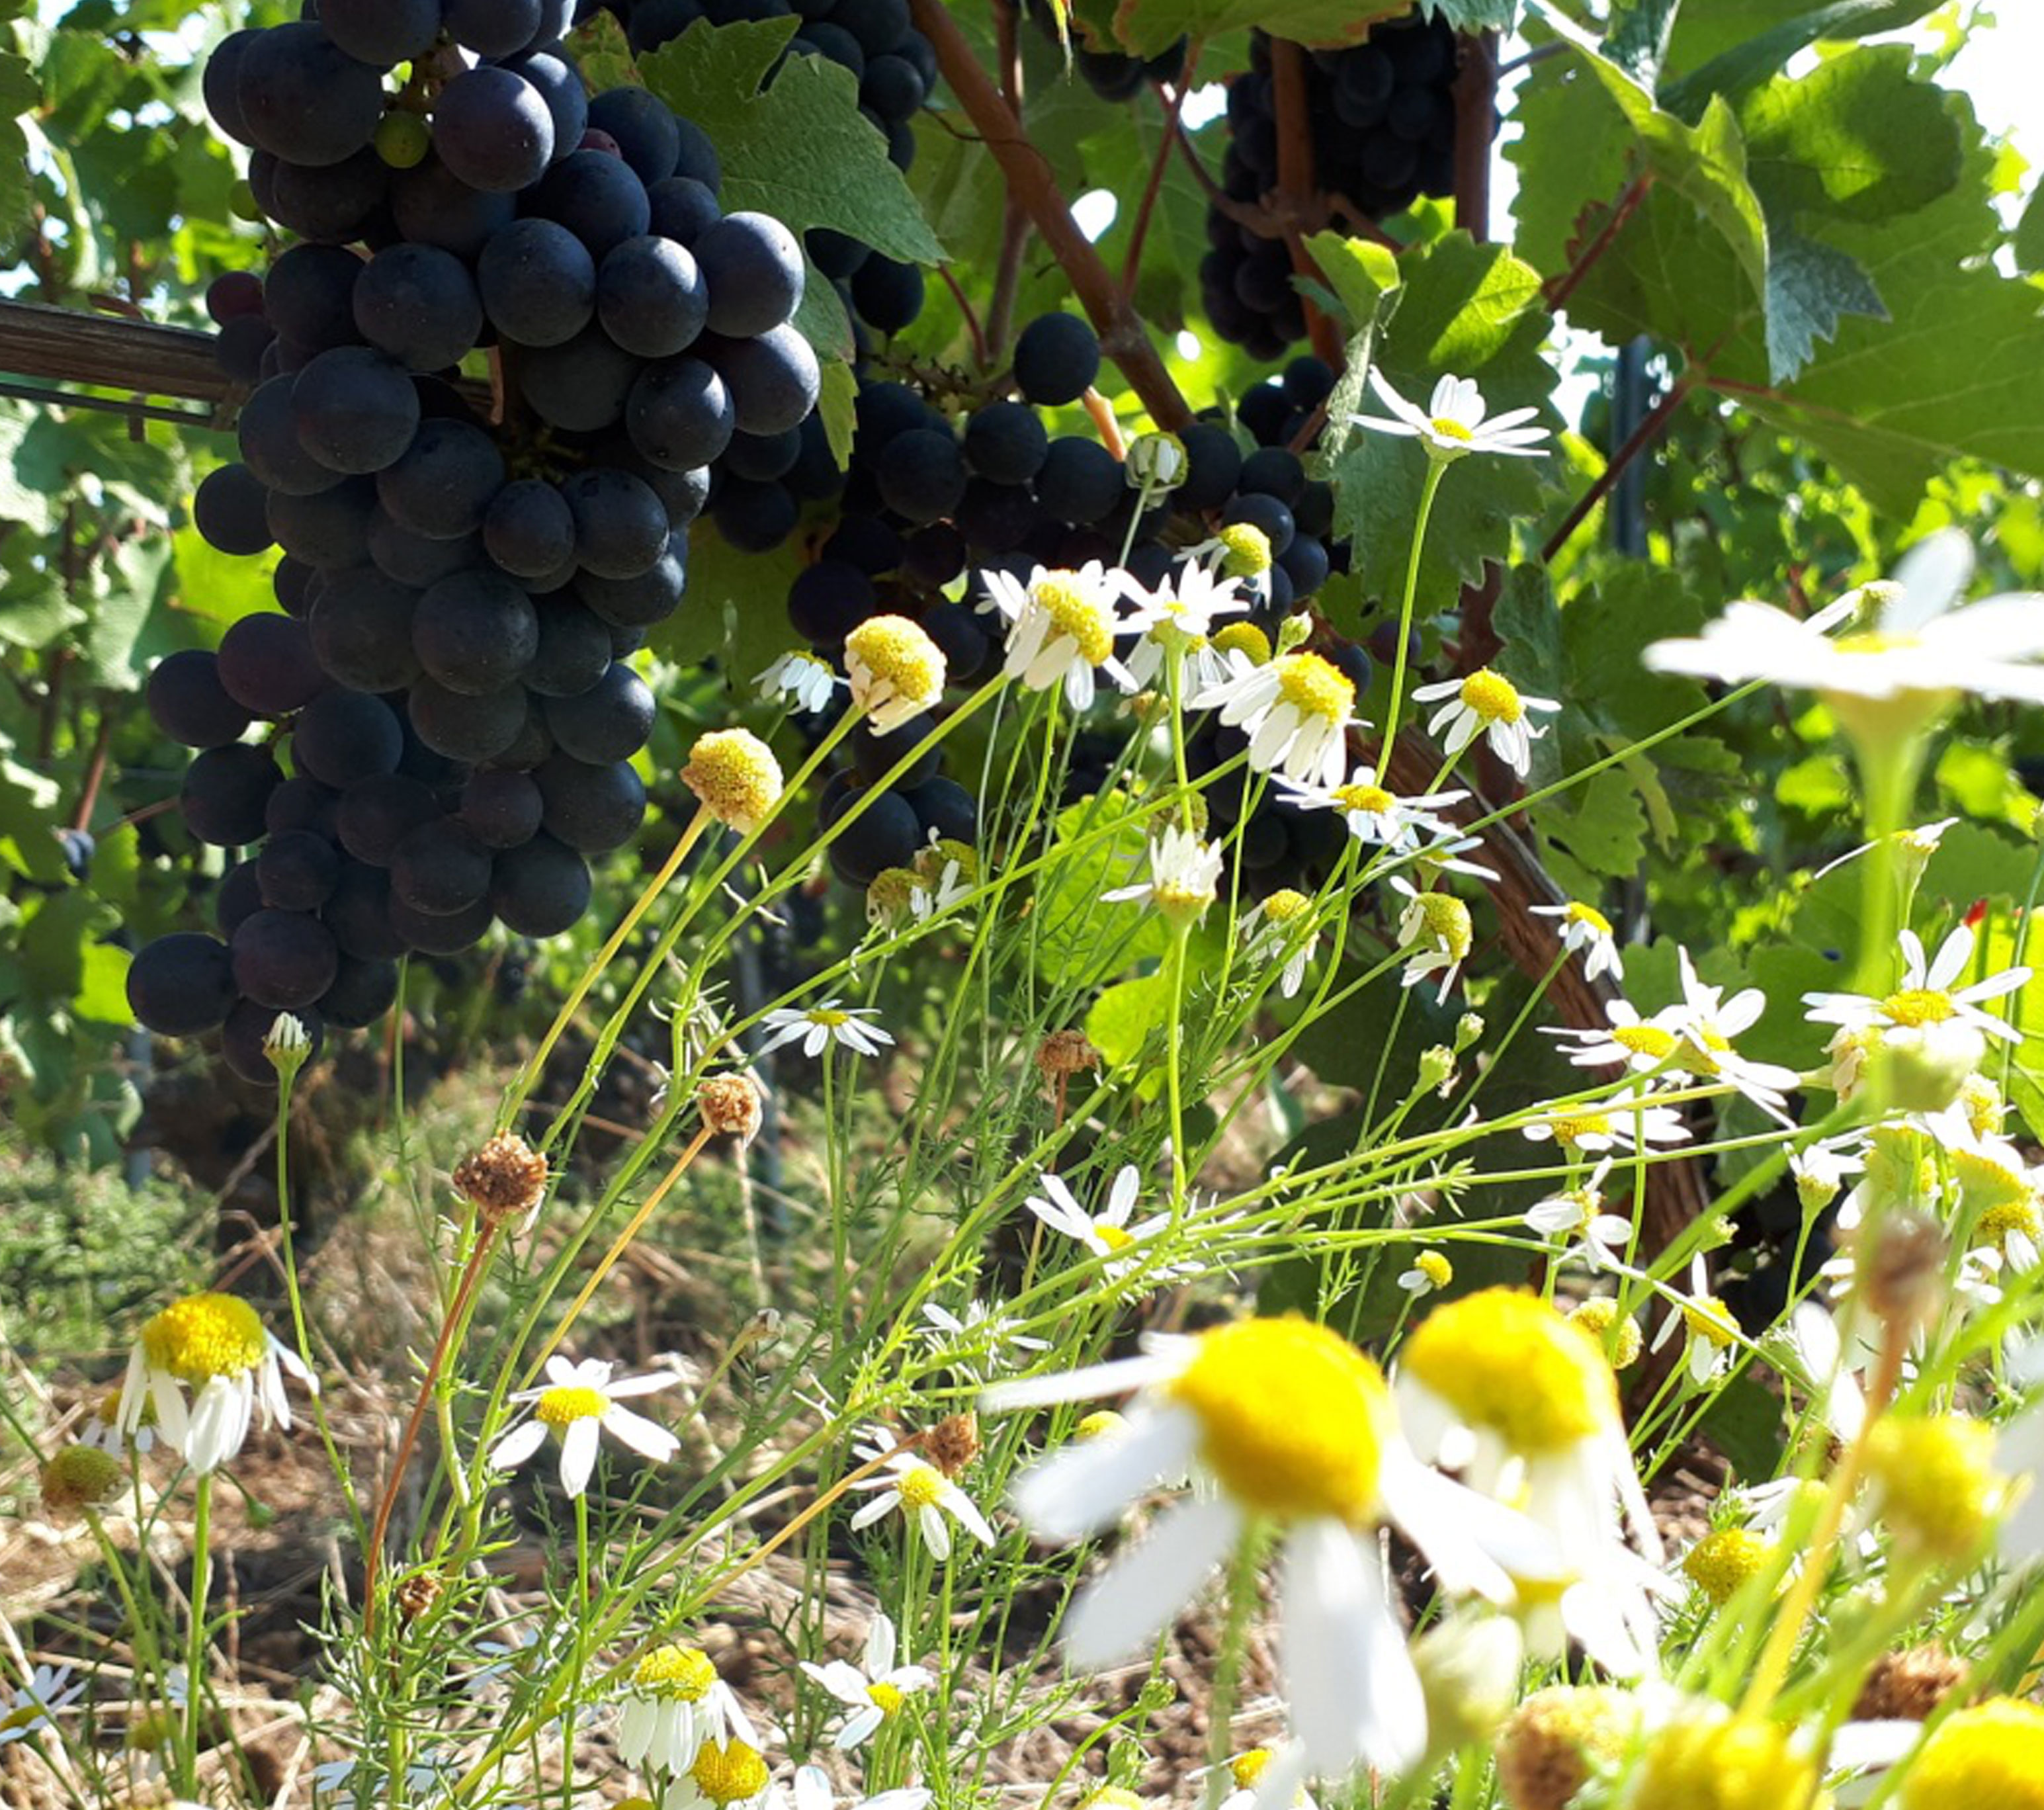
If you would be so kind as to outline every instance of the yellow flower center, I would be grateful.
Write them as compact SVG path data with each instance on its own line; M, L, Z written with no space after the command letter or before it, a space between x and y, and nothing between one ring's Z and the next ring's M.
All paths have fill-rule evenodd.
M1216 896L1211 886L1190 886L1168 881L1154 882L1151 890L1151 901L1158 910L1174 920L1202 916Z
M1636 1322L1629 1316L1619 1317L1616 1301L1609 1297L1593 1297L1581 1302L1568 1313L1567 1320L1593 1340L1600 1353L1607 1356L1614 1370L1623 1370L1638 1360L1642 1347L1642 1335Z
M1272 1752L1266 1747L1251 1748L1229 1762L1229 1770L1237 1789L1245 1790L1253 1788L1267 1770L1273 1758Z
M1196 1356L1168 1388L1200 1422L1201 1457L1230 1493L1252 1511L1289 1520L1331 1516L1357 1527L1370 1521L1377 1505L1380 1440L1393 1421L1391 1397L1381 1372L1370 1358L1325 1327L1289 1317L1240 1320L1202 1335Z
M736 728L707 732L695 741L679 776L715 819L748 834L770 817L784 790L783 774L770 747L747 729Z
M258 1315L245 1301L224 1293L208 1292L193 1295L171 1304L152 1317L141 1329L140 1339L148 1365L189 1384L201 1385L216 1378L240 1377L256 1368L267 1355L267 1342Z
M1982 1213L1975 1225L1974 1242L2005 1250L2006 1242L2011 1235L2022 1235L2035 1244L2044 1233L2034 1198L2027 1198L1995 1205Z
M1955 1016L1955 1007L1949 994L1942 990L1914 988L1891 993L1881 1004L1882 1016L1896 1025L1913 1028L1946 1022Z
M1704 1296L1683 1306L1683 1320L1691 1337L1700 1339L1720 1350L1735 1343L1739 1332L1736 1318L1718 1297Z
M1221 528L1216 536L1224 550L1221 564L1225 575L1237 578L1254 578L1268 571L1274 560L1270 540L1263 531L1248 523L1237 523Z
M845 1010L820 1007L809 1009L805 1014L808 1022L815 1026L828 1029L836 1029L851 1022L851 1014Z
M1428 892L1419 894L1408 905L1408 913L1416 913L1426 939L1458 961L1466 958L1473 943L1473 925L1468 909L1462 900L1451 894ZM1408 942L1418 940L1408 933Z
M1403 1362L1416 1381L1450 1405L1468 1424L1493 1431L1516 1453L1536 1455L1562 1451L1618 1424L1617 1390L1613 1371L1596 1346L1539 1297L1503 1288L1478 1292L1435 1309L1407 1340Z
M1696 1543L1682 1558L1681 1570L1713 1604L1720 1607L1769 1563L1775 1551L1772 1543L1758 1535L1743 1528L1723 1528L1711 1533Z
M593 1388L575 1385L558 1385L544 1391L536 1403L536 1416L544 1425L558 1429L583 1419L601 1419L609 1405L604 1393Z
M1968 1203L1988 1208L2024 1200L2031 1191L2026 1175L1991 1153L1960 1149L1950 1152L1954 1175Z
M859 690L862 668L869 682L878 681L904 700L933 703L941 696L946 677L945 658L920 625L900 615L880 615L859 624L845 639L847 671Z
M866 1693L870 1702L882 1711L883 1718L891 1719L900 1711L905 1700L905 1694L900 1688L884 1682L875 1682L867 1685Z
M1466 444L1473 441L1473 431L1469 425L1454 417L1447 416L1435 416L1431 417L1430 425L1434 433L1441 437Z
M1771 1723L1745 1718L1727 1720L1697 1717L1671 1724L1656 1732L1648 1741L1631 1801L1638 1804L1682 1810L1781 1810L1781 1806L1808 1804L1818 1781L1813 1762L1791 1749L1785 1731Z
M1449 1259L1442 1252L1429 1251L1420 1253L1414 1260L1414 1266L1436 1289L1445 1289L1453 1280L1453 1266Z
M1339 809L1347 813L1381 815L1394 810L1397 801L1394 795L1385 788L1372 785L1347 785L1335 788L1331 794Z
M1352 714L1355 699L1354 686L1340 671L1320 656L1308 652L1283 655L1277 663L1278 695L1301 716L1337 725L1346 723Z
M1289 924L1310 911L1312 902L1304 894L1291 889L1281 889L1270 894L1263 902L1264 912L1267 920L1276 924Z
M1600 936L1608 938L1614 935L1612 925L1602 913L1592 906L1579 902L1572 902L1566 907L1566 919L1569 923L1585 927Z
M703 1701L718 1680L714 1664L701 1650L679 1644L667 1644L651 1651L640 1659L633 1673L633 1688L643 1693L668 1699L693 1703Z
M1676 1035L1658 1026L1649 1024L1636 1024L1614 1028L1610 1033L1613 1042L1631 1054L1645 1055L1658 1060L1665 1060L1673 1055L1679 1043Z
M769 1781L769 1771L759 1751L740 1739L721 1742L708 1739L701 1744L690 1773L701 1794L715 1805L722 1806L747 1801L764 1793Z
M1855 655L1877 655L1912 650L1921 646L1920 638L1913 635L1892 633L1870 630L1854 632L1835 638L1831 645L1838 651Z
M1032 587L1032 600L1049 616L1057 636L1074 641L1080 655L1089 663L1097 666L1112 656L1113 641L1111 614L1101 600L1087 590L1070 571L1055 571L1046 574Z
M1109 1785L1101 1787L1091 1793L1081 1801L1078 1810L1143 1810L1142 1800L1132 1792L1120 1787Z
M900 1500L905 1509L920 1509L938 1505L943 1493L943 1476L934 1466L920 1464L901 1474L897 1486Z
M1596 1113L1561 1116L1550 1122L1556 1143L1572 1149L1593 1137L1610 1137L1614 1128L1609 1115Z
M1214 633L1212 644L1218 652L1243 654L1255 665L1266 664L1272 657L1272 647L1267 634L1255 624L1246 622L1232 622Z
M2044 1709L2031 1703L2004 1697L1959 1711L1942 1724L1908 1770L1899 1796L1902 1810L2044 1810Z
M1095 1221L1092 1228L1094 1238L1110 1252L1119 1252L1127 1248L1134 1242L1132 1235L1126 1228L1119 1225Z
M1993 1468L1994 1430L1985 1423L1958 1414L1911 1418L1890 1414L1876 1422L1868 1435L1867 1470L1881 1489L1884 1516L1897 1535L1924 1551L1950 1559L1961 1558L1973 1549L2003 1502L2004 1480Z
M1119 1431L1127 1425L1126 1417L1112 1409L1104 1409L1089 1413L1079 1420L1074 1430L1074 1437L1082 1442L1089 1442Z
M1466 678L1459 690L1460 701L1486 724L1496 723L1516 724L1524 714L1523 705L1516 686L1502 675L1486 667Z

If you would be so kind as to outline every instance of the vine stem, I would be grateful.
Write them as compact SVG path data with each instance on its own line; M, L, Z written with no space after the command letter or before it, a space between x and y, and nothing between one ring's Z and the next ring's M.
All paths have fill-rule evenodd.
M1178 136L1181 110L1192 85L1203 45L1196 41L1189 46L1177 85L1167 91L1161 90L1164 109L1163 130L1139 208L1123 268L1120 284L1124 296L1133 303L1141 259L1174 140Z
M1686 375L1675 382L1613 455L1604 469L1542 548L1542 563L1551 563L1627 468L1660 435L1694 386L1694 378Z
M972 50L970 44L943 0L911 0L912 18L936 49L940 71L1004 174L1009 196L1025 212L1064 272L1099 335L1103 351L1116 363L1153 419L1162 427L1175 430L1189 424L1193 413L1150 341L1145 325L1074 218L1056 184L1051 167Z
M1283 238L1296 273L1303 278L1320 275L1305 246L1298 222L1314 199L1312 127L1304 47L1289 39L1274 38L1270 42L1273 100L1277 125L1278 187L1285 224ZM1338 371L1345 362L1339 327L1310 298L1301 297L1313 352Z
M1558 311L1595 265L1600 260L1645 198L1654 182L1653 173L1650 169L1633 179L1613 204L1608 219L1566 272L1546 286L1543 298L1550 311Z

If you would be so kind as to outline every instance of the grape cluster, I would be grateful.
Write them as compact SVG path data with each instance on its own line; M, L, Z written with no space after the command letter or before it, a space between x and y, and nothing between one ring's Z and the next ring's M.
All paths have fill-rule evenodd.
M1458 49L1454 33L1444 19L1424 20L1416 13L1373 27L1365 44L1309 52L1304 70L1315 188L1339 214L1374 221L1401 212L1421 195L1444 196L1453 191ZM1208 209L1206 227L1209 247L1200 271L1204 304L1216 332L1262 359L1274 360L1306 334L1302 305L1292 284L1293 265L1283 237L1261 232L1218 204ZM1279 180L1279 138L1269 38L1259 31L1252 35L1252 68L1229 83L1227 109L1231 137L1220 183L1228 202L1254 209Z
M819 367L792 321L805 279L795 236L767 215L720 211L717 159L704 134L640 88L589 95L556 37L568 25L567 0L322 0L318 19L231 34L206 66L205 93L221 129L252 147L249 179L262 213L301 236L262 275L231 273L209 293L223 367L252 386L239 420L240 459L207 476L192 505L203 537L230 555L283 549L274 582L279 608L235 623L217 650L173 655L152 674L148 701L161 729L196 752L179 801L194 837L243 854L219 889L216 936L165 937L136 956L129 988L138 1019L165 1035L223 1029L229 1064L253 1080L272 1078L261 1042L277 1012L294 1012L311 1031L374 1022L394 999L398 956L467 949L497 920L529 936L567 929L590 901L590 857L624 845L643 820L645 789L630 762L651 731L655 703L627 659L683 599L690 522L745 483L766 448L811 447ZM486 348L499 405L459 367Z

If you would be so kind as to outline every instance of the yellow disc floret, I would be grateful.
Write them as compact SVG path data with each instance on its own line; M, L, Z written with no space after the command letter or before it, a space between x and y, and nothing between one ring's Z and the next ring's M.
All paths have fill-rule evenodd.
M699 1793L713 1804L720 1807L748 1801L765 1792L769 1781L768 1769L759 1751L740 1739L719 1742L713 1739L702 1742L690 1773Z
M1941 1724L1908 1770L1899 1794L1902 1810L2044 1810L2044 1708L2004 1697L1958 1712Z
M1975 1225L1973 1236L1976 1244L1989 1245L2006 1254L2008 1239L2019 1235L2029 1240L2034 1247L2044 1239L2044 1223L2041 1223L2034 1195L1992 1207L1982 1213Z
M1307 896L1293 889L1281 889L1270 894L1262 902L1264 913L1267 920L1274 924L1283 925L1293 923L1311 911L1312 901Z
M892 1718L900 1711L905 1700L905 1694L899 1687L883 1682L875 1682L867 1685L866 1694L870 1702L881 1711L884 1718Z
M1646 1056L1657 1061L1664 1061L1676 1053L1680 1040L1674 1034L1658 1025L1644 1023L1615 1027L1610 1032L1612 1040L1631 1055Z
M1809 1804L1819 1779L1815 1766L1808 1757L1792 1749L1787 1732L1772 1723L1754 1719L1692 1716L1670 1723L1652 1735L1647 1743L1629 1801L1640 1810L1781 1810Z
M1380 1442L1393 1412L1383 1375L1370 1359L1329 1329L1295 1317L1242 1320L1204 1334L1193 1361L1169 1385L1170 1391L1200 1422L1201 1456L1231 1495L1256 1512L1301 1520L1331 1516L1358 1527L1371 1520L1377 1507Z
M1920 988L1900 990L1887 996L1881 1004L1881 1016L1894 1024L1911 1028L1946 1022L1954 1016L1956 1009L1950 994L1941 990Z
M863 686L878 682L893 697L931 705L941 696L947 676L943 655L921 625L900 615L884 614L869 618L854 628L845 640L847 667L856 694Z
M1105 1785L1092 1792L1081 1800L1077 1810L1143 1810L1143 1800L1132 1792L1118 1786Z
M1078 1420L1073 1436L1082 1442L1088 1442L1120 1433L1128 1424L1125 1416L1113 1409L1102 1409L1089 1413Z
M1228 1770L1238 1789L1248 1790L1254 1786L1269 1768L1274 1756L1270 1749L1256 1747L1235 1757L1229 1763Z
M718 1680L716 1668L706 1654L698 1648L672 1643L655 1648L642 1657L633 1670L632 1689L644 1694L692 1703L703 1701Z
M747 729L734 728L710 732L697 738L679 777L716 820L747 835L757 829L773 814L785 787L779 764L766 744Z
M1068 570L1047 572L1031 587L1030 599L1049 617L1056 636L1073 640L1080 655L1090 664L1098 666L1112 656L1113 646L1112 617L1101 599Z
M1454 1275L1453 1264L1445 1254L1434 1250L1420 1253L1414 1260L1413 1266L1436 1289L1444 1289L1452 1282Z
M1304 652L1282 655L1274 664L1279 697L1302 717L1336 724L1346 723L1353 713L1355 700L1354 686L1339 669L1318 655Z
M1900 1539L1927 1554L1956 1561L1975 1549L2005 1498L2006 1481L1994 1468L1995 1434L1989 1424L1959 1413L1913 1417L1890 1414L1876 1422L1867 1435L1867 1472L1881 1489L1885 1518Z
M1593 1339L1600 1353L1607 1355L1614 1370L1623 1370L1638 1360L1642 1348L1642 1335L1636 1322L1629 1316L1619 1316L1616 1301L1608 1297L1593 1297L1581 1302L1568 1313L1567 1321Z
M1263 531L1247 522L1227 525L1216 536L1223 549L1221 569L1227 576L1236 578L1251 578L1267 572L1274 562L1270 541Z
M1585 927L1600 936L1610 937L1614 935L1613 928L1607 917L1595 908L1578 901L1572 901L1566 907L1565 916L1570 924Z
M943 1497L943 1480L940 1473L932 1466L920 1463L899 1474L897 1488L903 1508L917 1510L936 1505Z
M1485 667L1464 678L1459 690L1460 702L1485 723L1516 724L1524 714L1524 706L1516 687L1501 674Z
M1454 894L1425 891L1411 900L1401 923L1401 934L1408 943L1424 940L1460 961L1466 956L1473 944L1473 924L1466 905Z
M54 1519L64 1520L102 1504L120 1489L126 1474L123 1466L110 1453L98 1447L75 1443L61 1449L44 1464L40 1478L40 1495L44 1508Z
M1573 1150L1593 1139L1609 1139L1614 1130L1610 1116L1593 1113L1562 1116L1548 1122L1555 1142Z
M596 1389L575 1385L550 1387L540 1396L535 1407L536 1417L546 1426L559 1429L582 1419L601 1419L609 1406L606 1397Z
M1558 1451L1616 1425L1619 1412L1615 1376L1595 1347L1553 1308L1531 1294L1492 1288L1438 1308L1415 1330L1404 1347L1404 1366L1416 1381L1451 1406L1469 1425L1492 1431L1514 1451L1531 1455Z
M1256 624L1246 622L1233 622L1220 628L1212 636L1212 646L1222 654L1240 653L1256 666L1267 663L1272 657L1272 647L1267 634Z
M1714 1605L1721 1606L1769 1562L1776 1551L1772 1543L1748 1529L1727 1527L1707 1535L1690 1548L1681 1561L1681 1571Z
M1692 1338L1701 1340L1718 1349L1725 1349L1735 1343L1740 1332L1735 1316L1719 1298L1710 1296L1700 1296L1684 1305L1682 1311L1685 1328Z
M1393 794L1381 786L1374 785L1350 784L1335 788L1331 794L1338 807L1345 813L1371 815L1381 815L1393 811L1397 801Z
M258 1315L245 1301L224 1293L206 1292L184 1297L159 1312L143 1326L140 1339L149 1366L197 1386L217 1378L240 1377L256 1368L267 1355L267 1342Z

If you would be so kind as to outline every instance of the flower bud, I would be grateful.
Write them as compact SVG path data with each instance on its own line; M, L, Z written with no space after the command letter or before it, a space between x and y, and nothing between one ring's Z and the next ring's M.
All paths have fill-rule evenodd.
M1454 1035L1454 1048L1458 1054L1466 1051L1481 1039L1485 1029L1485 1021L1481 1015L1473 1012L1462 1013L1458 1021Z
M1893 1110L1928 1114L1942 1111L1960 1098L1966 1084L1986 1057L1985 1037L1977 1028L1959 1020L1919 1026L1883 1027L1865 1056L1865 1065L1877 1098Z
M1523 1657L1523 1639L1516 1622L1505 1616L1452 1616L1424 1632L1412 1644L1412 1654L1424 1693L1431 1751L1443 1757L1460 1747L1490 1741L1514 1708Z
M1419 1091L1447 1091L1452 1087L1455 1070L1454 1053L1446 1046L1435 1045L1423 1051L1418 1060L1416 1083Z
M1858 1278L1862 1296L1873 1312L1892 1327L1910 1331L1932 1319L1942 1304L1948 1243L1942 1229L1927 1214L1898 1206L1881 1216L1869 1236L1864 1230L1858 1240Z
M119 1492L125 1475L122 1465L109 1452L94 1446L74 1443L57 1452L43 1467L40 1480L41 1500L45 1511L53 1521L66 1522L104 1503Z
M1189 463L1184 444L1175 434L1158 431L1141 434L1128 447L1125 459L1125 474L1129 485L1147 493L1174 490L1183 481Z
M932 1463L948 1478L955 1479L977 1456L982 1448L976 1414L969 1409L945 1418L930 1429L924 1440L924 1450Z
M290 1013L279 1013L274 1020L261 1047L282 1081L287 1083L294 1078L310 1055L311 1040L305 1023Z

